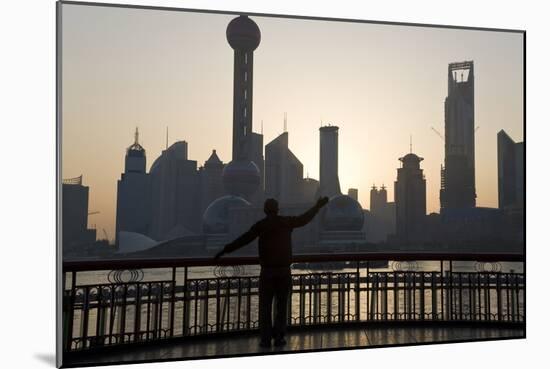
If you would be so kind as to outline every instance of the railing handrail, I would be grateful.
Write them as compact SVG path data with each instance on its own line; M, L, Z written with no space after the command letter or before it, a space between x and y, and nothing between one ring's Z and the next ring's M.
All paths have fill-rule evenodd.
M292 263L313 262L339 262L352 261L359 262L384 260L401 261L429 261L433 260L442 261L467 261L490 262L525 262L525 255L521 253L464 253L450 252L446 253L436 252L367 252L362 253L308 254L295 254L292 259ZM223 257L215 262L212 257L155 258L141 259L106 259L84 260L69 260L63 262L63 272L91 271L100 270L181 267L214 266L221 265L252 265L259 264L258 256L243 256L241 257Z

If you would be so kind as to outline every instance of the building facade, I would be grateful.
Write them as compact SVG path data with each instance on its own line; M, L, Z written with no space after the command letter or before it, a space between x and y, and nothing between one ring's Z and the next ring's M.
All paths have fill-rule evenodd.
M448 95L445 100L445 162L441 174L441 186L440 195L441 209L454 208L464 208L475 207L476 203L475 176L475 141L474 137L475 131L474 122L475 118L474 91L474 68L473 61L462 62L449 64L448 71Z
M426 213L426 181L423 174L423 170L420 167L420 163L423 159L412 153L410 153L399 159L403 165L397 171L397 178L394 192L396 208L396 231L397 239L401 242L411 242L417 240L422 239Z
M524 208L524 147L523 142L514 142L503 129L497 135L498 176L499 208L503 209L508 208Z
M139 233L148 236L151 232L151 179L148 173L146 173L146 151L139 143L139 134L136 128L135 139L133 144L126 150L124 171L117 183L116 231L115 239L115 243L118 244L119 232L123 231Z
M96 241L96 229L88 229L88 213L89 187L82 185L82 176L71 179L63 180L62 187L62 247L64 255L76 255L81 254L83 250Z
M340 195L341 193L338 174L338 131L339 127L328 125L320 128L320 159L319 182L320 180L319 196L325 196L332 197Z

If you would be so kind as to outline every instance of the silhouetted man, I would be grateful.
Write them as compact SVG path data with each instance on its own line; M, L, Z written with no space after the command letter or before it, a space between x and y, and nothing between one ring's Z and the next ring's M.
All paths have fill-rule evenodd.
M294 228L305 226L314 218L317 213L328 201L328 197L321 197L314 206L303 214L298 216L278 216L278 202L274 199L266 199L264 206L266 217L256 223L245 233L224 247L214 258L218 259L222 255L236 250L246 245L259 237L258 245L259 257L261 268L259 286L259 323L261 339L260 346L265 347L271 347L271 337L275 340L274 345L279 346L286 344L284 336L286 332L288 295L292 284L290 268L292 254L291 233ZM272 325L272 304L275 297L276 308L275 321Z

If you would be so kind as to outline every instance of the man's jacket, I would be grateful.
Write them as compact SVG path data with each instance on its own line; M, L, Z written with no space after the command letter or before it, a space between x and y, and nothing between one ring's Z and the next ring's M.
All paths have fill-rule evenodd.
M286 267L290 266L292 258L292 246L291 235L294 228L305 226L315 217L320 208L316 205L300 216L289 216L269 215L256 223L244 234L225 246L224 251L226 253L234 251L248 244L258 238L258 248L260 264L263 267Z

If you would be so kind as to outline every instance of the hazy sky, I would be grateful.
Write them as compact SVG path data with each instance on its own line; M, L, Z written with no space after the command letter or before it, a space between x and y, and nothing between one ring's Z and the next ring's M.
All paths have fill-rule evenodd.
M425 159L422 164L427 182L427 212L439 211L440 166L443 162L444 141L429 129L434 127L444 134L444 100L447 94L447 67L450 62L474 60L475 83L476 153L476 185L478 206L498 206L496 133L502 128L516 141L523 141L523 34L517 33L478 31L258 17L252 17L261 29L263 41L255 52L253 116L254 131L259 132L263 120L264 145L283 132L283 114L287 111L290 148L302 162L309 177L318 178L319 162L319 127L322 122L339 126L339 177L343 192L352 187L359 189L359 199L364 208L369 208L369 190L373 183L387 185L389 199L393 200L393 188L400 157L409 152L409 139L412 134L413 151ZM62 177L67 178L84 175L84 184L90 187L90 210L101 213L90 216L89 223L107 231L110 239L114 237L117 180L123 170L125 150L132 143L135 126L139 127L140 141L147 151L147 170L165 147L167 126L169 130L169 144L182 139L189 143L189 158L202 165L214 148L224 163L231 160L233 52L226 40L225 30L233 15L227 15L63 5L62 77L63 131Z

